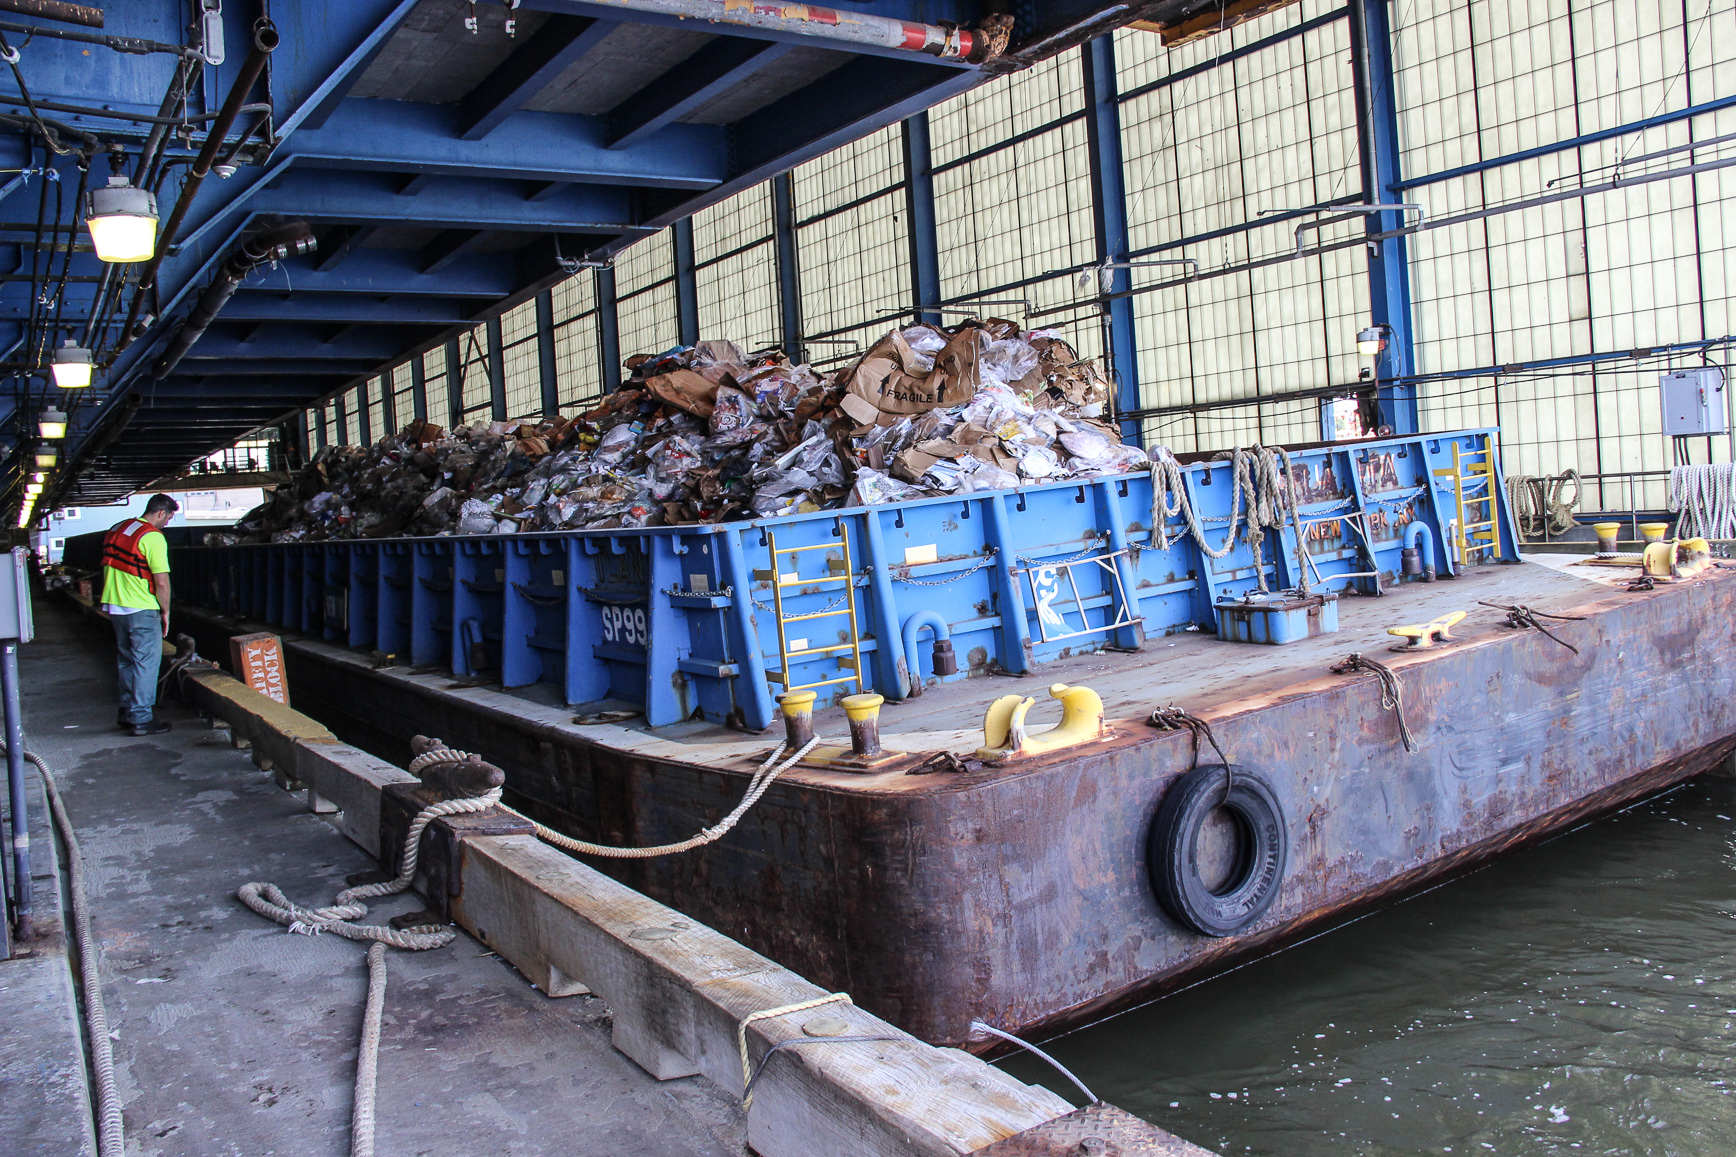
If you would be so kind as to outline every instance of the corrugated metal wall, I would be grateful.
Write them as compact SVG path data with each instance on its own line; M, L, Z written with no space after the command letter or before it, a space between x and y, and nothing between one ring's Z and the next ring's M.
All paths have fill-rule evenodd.
M1656 375L1672 364L1698 363L1699 351L1519 372L1476 372L1540 359L1583 358L1723 337L1735 330L1736 253L1726 236L1736 180L1717 168L1575 197L1573 190L1736 157L1736 107L1683 112L1736 96L1736 14L1727 0L1404 0L1390 6L1394 75L1371 82L1396 106L1401 199L1422 203L1429 223L1551 195L1562 200L1410 234L1409 253L1419 418L1424 430L1500 424L1509 473L1662 469L1672 458L1657 415ZM1363 217L1329 215L1303 235L1310 254L1295 259L1297 219L1269 221L1266 212L1365 201L1353 5L1304 0L1213 37L1168 50L1150 33L1124 30L1113 37L1129 250L1138 261L1197 261L1193 279L1177 264L1132 270L1134 344L1143 438L1181 451L1319 438L1321 396L1369 386L1354 338L1372 317ZM1036 310L1087 355L1105 352L1105 319L1095 305L1065 310L1097 292L1083 270L1098 258L1084 54L1080 49L964 94L926 114L941 306L1023 319ZM768 183L693 217L693 281L700 333L764 350L795 343L820 366L847 361L916 306L907 134L895 124L794 170L786 220L800 301L780 301L777 202ZM669 229L630 248L615 261L613 291L621 356L662 351L680 343L675 237ZM612 385L619 370L602 364L605 281L586 269L553 290L556 394L563 407L585 403ZM410 374L401 366L308 419L311 439L350 440L406 420ZM508 414L535 414L543 406L534 301L509 310L500 323ZM486 326L459 340L463 414L490 414ZM444 420L452 384L441 348L422 356L430 416ZM1608 129L1660 121L1601 141L1555 147Z

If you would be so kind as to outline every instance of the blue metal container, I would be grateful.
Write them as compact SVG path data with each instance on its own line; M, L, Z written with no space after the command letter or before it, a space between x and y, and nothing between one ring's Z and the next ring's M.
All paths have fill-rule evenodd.
M1151 477L1137 473L736 523L528 534L182 548L174 553L178 587L189 601L353 647L368 647L512 687L548 683L573 705L615 700L638 705L652 727L697 717L761 731L775 721L774 695L787 687L814 686L829 700L865 688L901 700L934 683L1004 672L1023 674L1047 661L1105 648L1136 649L1145 638L1187 629L1223 630L1222 604L1257 588L1256 568L1274 591L1301 586L1294 527L1268 534L1259 562L1242 538L1224 558L1208 558L1175 516L1154 533ZM1407 525L1422 523L1446 576L1460 566L1448 532L1455 514L1452 453L1491 450L1491 430L1475 430L1292 449L1293 481L1311 586L1328 591L1396 584ZM1228 533L1233 480L1229 461L1201 460L1184 464L1184 486L1214 550ZM1517 539L1502 501L1494 554L1516 560ZM931 655L935 639L950 640L957 673L935 675Z
M1337 594L1329 592L1304 596L1298 591L1267 594L1251 593L1239 599L1221 598L1216 607L1220 638L1231 641L1273 645L1282 645L1321 634L1334 633L1338 630Z

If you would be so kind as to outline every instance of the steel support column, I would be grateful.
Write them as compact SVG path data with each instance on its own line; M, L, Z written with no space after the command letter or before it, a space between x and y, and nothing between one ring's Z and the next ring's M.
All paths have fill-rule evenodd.
M692 219L688 216L676 222L672 228L674 245L675 281L678 327L678 343L690 346L700 340L695 246Z
M552 290L544 290L535 299L540 397L542 412L546 415L552 415L558 412L559 406L558 376L556 355Z
M326 408L320 407L317 411L317 423L315 429L315 450L322 449L328 445L327 412Z
M336 443L341 446L350 444L346 400L346 395L340 393L334 400L334 411Z
M912 304L918 311L916 320L937 325L943 320L937 310L941 300L938 245L928 113L920 112L902 122L902 138L905 175Z
M507 405L503 347L504 343L502 325L499 315L489 319L486 324L487 358L487 367L491 416L494 421L504 421L507 417Z
M358 426L358 444L364 446L371 445L373 440L371 424L369 389L376 379L369 378L362 381L355 389Z
M448 428L455 428L463 424L463 379L461 349L459 340L455 338L446 342L445 349L446 381L448 400Z
M1084 89L1090 102L1086 121L1096 250L1099 261L1127 262L1129 246L1113 37L1103 35L1089 42L1081 51ZM1136 411L1141 406L1132 296L1121 296L1107 302L1107 347L1112 377L1116 384L1116 413ZM1124 267L1113 269L1109 292L1118 294L1131 289L1130 271ZM1140 444L1140 421L1123 418L1119 430L1125 443Z
M1350 29L1356 91L1362 176L1366 203L1398 203L1405 199L1397 189L1402 177L1396 111L1396 92L1389 13L1386 0L1354 0ZM1389 381L1409 377L1414 366L1408 248L1402 235L1369 242L1371 325L1388 327L1386 347L1375 362L1381 422L1400 435L1419 430L1416 386ZM1403 228L1403 212L1368 213L1365 228L1373 235Z
M421 355L410 360L411 374L412 416L418 420L428 420L426 381L424 363Z
M622 368L619 335L615 272L613 266L603 266L594 270L595 281L594 285L598 331L599 367L599 383L604 396L613 392L620 386Z
M774 225L783 349L787 356L798 362L805 361L797 249L795 204L792 175L786 172L773 177Z

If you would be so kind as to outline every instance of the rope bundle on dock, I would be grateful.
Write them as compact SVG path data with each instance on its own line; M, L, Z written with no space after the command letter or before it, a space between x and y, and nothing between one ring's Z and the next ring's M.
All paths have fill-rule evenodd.
M1531 538L1542 537L1546 532L1559 535L1573 528L1575 524L1572 509L1579 503L1583 487L1577 471L1570 468L1559 474L1542 476L1515 475L1507 479L1509 504L1522 537ZM1573 487L1573 495L1570 500L1562 497L1569 482Z
M1677 465L1671 469L1668 486L1668 510L1680 514L1676 532L1678 538L1736 539L1736 464L1728 463Z

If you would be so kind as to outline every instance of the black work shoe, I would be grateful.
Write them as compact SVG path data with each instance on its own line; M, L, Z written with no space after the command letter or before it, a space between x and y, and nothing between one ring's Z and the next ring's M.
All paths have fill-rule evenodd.
M142 737L164 733L170 731L172 727L171 720L157 719L146 723L134 725L129 728L129 734L133 737Z

